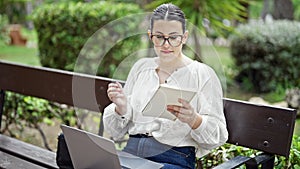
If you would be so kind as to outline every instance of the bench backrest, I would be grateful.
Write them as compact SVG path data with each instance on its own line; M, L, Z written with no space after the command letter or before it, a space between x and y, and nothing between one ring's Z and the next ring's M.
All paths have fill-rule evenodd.
M224 110L227 123L227 127L229 132L229 138L227 142L232 144L239 145L254 149L263 151L272 154L281 155L287 157L289 156L290 149L294 128L296 116L296 110L287 108L272 107L272 106L254 104L247 102L229 99L224 99Z
M103 110L110 102L106 93L108 83L117 80L101 77L88 75L53 69L38 67L33 67L9 63L0 61L0 90L6 90L16 92L21 94L43 98L48 100L94 111L103 112ZM276 108L271 106L257 105L246 102L224 98L224 109L229 135L228 143L239 145L259 150L273 154L288 156L291 144L296 115L296 110L285 108ZM103 133L103 127L100 127L99 135Z
M10 91L25 95L32 96L67 105L98 112L103 112L103 110L110 102L106 93L108 84L113 81L119 81L111 79L97 76L93 76L85 74L75 73L67 71L48 68L40 67L35 67L1 61L0 62L0 90L5 91ZM99 135L103 135L103 124L100 122ZM3 96L0 91L0 110L3 105ZM0 125L1 123L1 116L0 118Z
M93 111L98 111L102 112L105 107L110 103L106 93L108 83L112 81L118 81L112 79L89 75L60 70L41 67L34 67L12 63L0 61L0 90L10 91L30 96L34 96L48 100Z

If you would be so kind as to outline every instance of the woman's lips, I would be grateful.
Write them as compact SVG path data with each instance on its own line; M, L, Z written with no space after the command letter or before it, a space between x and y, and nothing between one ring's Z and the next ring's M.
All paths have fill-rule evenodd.
M174 51L166 50L161 50L162 53L168 54L173 52Z

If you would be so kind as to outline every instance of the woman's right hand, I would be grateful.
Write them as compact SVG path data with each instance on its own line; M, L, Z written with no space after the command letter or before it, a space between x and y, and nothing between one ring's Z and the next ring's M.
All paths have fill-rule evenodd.
M126 96L123 91L122 85L118 82L114 83L110 83L108 86L107 94L109 99L116 105L116 109L115 111L120 115L125 115L127 110L127 100Z

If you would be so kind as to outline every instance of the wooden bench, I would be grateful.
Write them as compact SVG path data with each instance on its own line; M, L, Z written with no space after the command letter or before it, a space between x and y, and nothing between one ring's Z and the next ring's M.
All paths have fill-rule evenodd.
M110 102L106 94L107 85L112 81L112 79L104 78L58 70L38 67L33 67L12 63L0 61L0 126L1 126L3 107L5 99L5 91L9 91L25 95L32 96L64 104L93 111L102 112L104 107L106 107ZM46 168L59 168L56 164L56 155L55 153L3 135L0 135L0 152L7 154L7 156L13 156L16 158L6 158L6 161L1 161L0 168L15 168L7 164L15 164L18 159L19 163L25 166L24 161L29 162L33 165L37 165ZM99 135L103 135L103 127L101 122L101 126L99 130ZM8 167L3 167L5 163Z
M241 165L246 164L247 168L257 168L258 165L263 165L264 168L273 168L274 164L274 156L276 155L288 157L290 149L295 122L296 115L296 111L292 109L275 107L263 105L258 105L247 102L224 98L224 108L229 134L229 138L228 143L262 151L262 154L254 158L238 156L231 160L216 167L217 168L234 168ZM0 61L0 119L2 116L3 104L5 100L5 91L10 91L22 94L36 97L93 111L101 112L110 102L106 94L107 87L108 83L118 80L64 71L46 68L28 66ZM58 168L55 161L55 153L6 136L0 135L0 152L4 155L6 160L0 160L0 168L16 168L14 167L5 167L5 164L19 165L23 165L29 168L33 166L43 168ZM103 126L100 122L99 135L103 135Z
M229 99L224 99L224 109L229 135L228 143L246 147L257 150L262 151L261 154L253 158L241 156L238 156L214 168L223 169L234 168L244 164L246 165L247 169L256 169L261 164L263 169L270 169L274 167L274 163L275 155L282 156L288 158L292 141L293 134L296 116L296 110L293 109L276 107L264 105L253 104L248 102Z

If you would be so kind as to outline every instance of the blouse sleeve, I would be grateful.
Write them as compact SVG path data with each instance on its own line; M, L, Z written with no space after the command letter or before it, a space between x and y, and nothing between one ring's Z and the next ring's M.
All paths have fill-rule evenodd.
M115 112L116 105L113 102L104 109L103 120L104 128L106 132L112 136L114 140L119 140L124 137L124 135L128 132L130 121L132 121L132 107L130 103L132 90L133 90L135 79L137 75L136 74L137 71L141 65L141 61L136 62L129 72L126 82L126 83L123 89L125 94L127 97L127 110L126 114L122 116Z
M198 105L199 105L197 110L199 114L201 114L202 118L202 122L200 126L196 129L192 130L191 135L194 140L198 143L200 148L208 150L215 148L225 143L228 138L228 134L226 126L226 122L223 110L223 93L221 85L219 80L216 74L211 68L207 66L205 73L208 78L203 82L201 82L200 90L197 95L198 97ZM203 75L203 70L202 73ZM201 79L201 74L200 77Z

